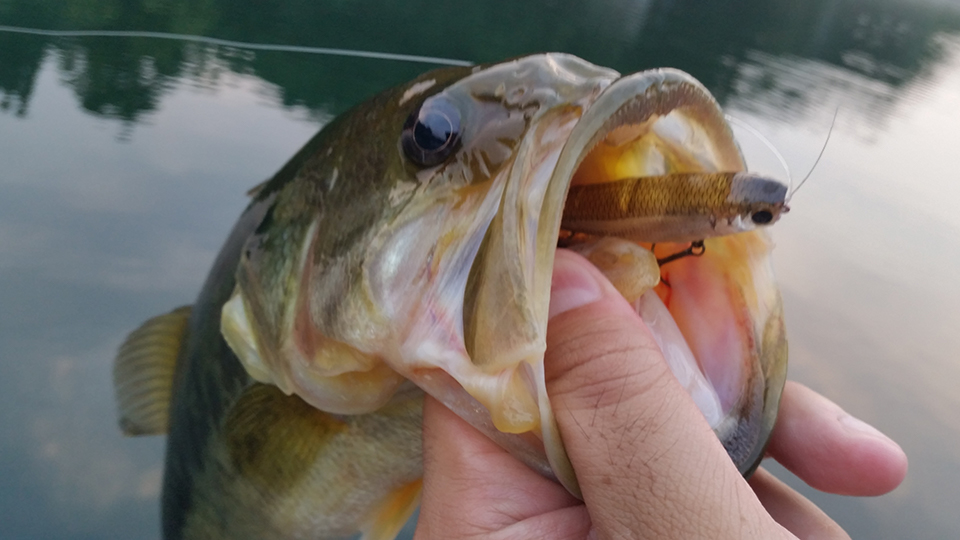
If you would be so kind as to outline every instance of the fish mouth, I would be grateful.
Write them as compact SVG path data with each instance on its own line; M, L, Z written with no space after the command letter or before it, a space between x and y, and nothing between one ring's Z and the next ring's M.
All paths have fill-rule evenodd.
M528 258L530 270L524 287L516 284L515 268L498 257L479 257L478 263L487 267L472 272L464 313L468 350L475 366L497 365L506 390L494 404L480 396L498 431L523 434L528 429L538 434L554 475L575 495L580 491L562 444L545 389L541 351L531 351L529 345L544 337L549 285L558 238L566 236L560 223L570 185L619 181L626 178L687 172L737 172L745 169L739 149L717 103L705 88L687 74L676 70L658 69L619 78L602 92L574 125L554 165L540 205L535 243L519 256ZM779 293L774 279L770 255L773 245L767 233L760 230L705 239L703 255L676 260L653 270L660 283L646 292L634 290L625 294L651 330L670 367L692 397L741 472L747 476L758 466L773 426L786 371L786 341ZM498 240L523 233L504 225L512 220L498 215L488 233L487 255L504 249ZM690 244L664 243L640 245L662 259L686 249ZM521 456L527 452L512 440L493 434L505 446ZM650 277L648 268L627 269L639 281ZM513 305L508 317L493 307ZM586 237L577 240L592 247L598 239ZM540 418L527 413L536 402ZM518 366L513 372L503 368L513 360ZM517 398L527 388L531 395Z

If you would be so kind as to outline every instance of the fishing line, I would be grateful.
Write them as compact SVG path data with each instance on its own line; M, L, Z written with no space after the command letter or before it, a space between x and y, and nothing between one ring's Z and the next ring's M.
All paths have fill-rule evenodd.
M779 161L787 176L788 182L792 188L792 176L788 165L785 159L775 146L758 130L746 122L728 114L724 114L725 118L730 122L748 131L756 137L774 154Z
M474 66L472 62L447 58L346 49L276 44L252 43L186 34L144 31L117 31L99 30L87 31L73 30L61 31L0 25L0 32L67 38L72 37L123 37L164 39L200 43L252 50L301 53L336 56L368 58L456 66Z
M792 197L807 180L811 175L822 157L824 153L836 122L840 107L838 106L835 111L826 139L816 160L810 170L800 183L798 184L796 188L789 192L786 198L789 201Z

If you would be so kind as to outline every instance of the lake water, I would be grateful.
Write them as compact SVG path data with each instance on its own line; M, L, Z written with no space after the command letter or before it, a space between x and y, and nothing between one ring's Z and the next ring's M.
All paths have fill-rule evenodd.
M898 440L912 460L905 484L887 496L862 499L826 495L806 488L773 463L766 465L820 505L857 539L960 538L960 279L960 4L946 0L740 1L734 3L656 0L429 2L337 2L0 0L0 209L0 535L10 539L157 538L163 438L122 438L116 426L111 383L111 359L124 336L145 318L192 301L226 233L245 204L245 191L270 175L324 123L360 99L433 67L422 63L275 51L153 37L57 37L19 33L10 28L168 32L260 43L403 53L483 62L544 50L566 51L626 73L665 65L687 70L704 83L732 115L760 130L785 156L796 179L807 173L825 142L835 111L840 110L823 158L775 230L776 264L785 301L791 348L791 378L806 383ZM783 175L772 155L749 131L741 137L752 168Z

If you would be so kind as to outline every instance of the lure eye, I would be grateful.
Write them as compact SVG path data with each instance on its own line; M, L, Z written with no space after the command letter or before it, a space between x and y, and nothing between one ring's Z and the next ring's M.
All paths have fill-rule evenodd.
M401 145L406 156L419 166L428 167L437 165L445 161L457 149L460 132L460 113L451 103L441 96L436 96L424 102L419 109L412 113L405 123L401 138Z
M760 225L764 225L770 223L773 219L773 215L770 211L766 210L761 210L756 212L751 215L751 219L755 224Z

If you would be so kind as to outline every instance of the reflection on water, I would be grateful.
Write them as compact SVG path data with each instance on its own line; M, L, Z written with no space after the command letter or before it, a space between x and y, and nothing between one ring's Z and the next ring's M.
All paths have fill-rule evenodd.
M738 95L752 101L775 95L790 109L817 96L783 83L804 75L824 76L841 84L859 74L863 93L899 87L929 75L929 68L945 55L941 37L960 29L960 11L949 6L895 1L820 0L799 5L787 0L739 2L737 6L693 0L668 2L613 0L585 3L569 0L517 3L504 0L465 3L416 1L384 5L373 0L344 2L333 5L302 0L279 3L247 1L240 10L235 3L222 0L154 2L104 2L9 0L0 3L0 23L57 30L137 30L199 35L250 42L393 52L485 62L531 52L558 50L574 53L597 63L629 71L667 65L693 72L723 101ZM352 74L353 59L326 60L322 71L302 55L255 54L238 48L154 39L81 38L52 40L0 33L0 96L21 115L25 112L37 71L48 49L56 50L59 71L88 111L133 122L160 106L158 100L182 81L214 86L223 70L255 75L279 87L283 106L300 105L313 109L341 108L382 87L375 83L408 80L411 66L386 62L377 67L379 77L330 78L328 69ZM818 67L827 64L842 70L831 75ZM465 36L464 28L480 29ZM778 69L777 65L793 66L793 70Z
M960 264L960 194L955 147L960 139L960 9L944 4L892 1L740 2L650 1L437 3L317 2L104 2L0 0L0 24L55 29L138 30L194 34L241 41L374 50L485 61L541 50L564 50L626 72L665 64L689 71L706 84L732 113L762 131L785 154L796 177L806 173L819 152L837 105L841 112L823 160L791 204L795 210L776 227L777 259L791 336L791 373L896 437L911 456L911 472L900 490L879 499L846 499L805 491L858 538L949 538L960 534L960 519L952 507L960 497L960 401L953 387L960 374L953 352L960 349L960 285L952 276ZM233 47L146 38L50 38L0 33L0 306L0 477L0 521L10 538L156 537L162 438L122 439L115 427L109 364L121 338L144 318L192 300L220 243L245 202L244 191L269 175L323 123L363 97L430 68L424 64L245 50ZM754 138L742 138L752 166L780 175L780 168Z
M162 112L120 144L115 124L81 112L61 82L52 59L42 67L28 116L22 119L0 119L3 170L0 203L0 304L7 308L0 311L0 415L0 474L4 479L0 494L0 517L6 538L156 538L159 529L157 493L163 442L162 438L122 439L117 432L110 382L110 361L123 336L150 314L192 301L219 245L245 202L244 190L268 175L317 129L305 111L277 114L266 85L252 77L226 75L220 89L183 88L171 93Z
M911 471L903 487L880 501L843 502L830 497L817 497L831 508L831 514L859 524L863 538L954 538L960 529L953 504L960 465L960 401L954 388L960 372L955 350L959 350L960 286L954 277L960 264L960 219L954 210L960 198L956 177L956 142L960 140L960 39L945 42L944 62L930 70L928 81L907 86L881 132L873 128L868 120L849 119L838 123L840 137L833 141L814 178L795 199L796 214L777 231L779 275L782 281L791 337L792 374L831 395L856 414L870 419L901 442L911 459ZM778 145L801 143L781 126Z

